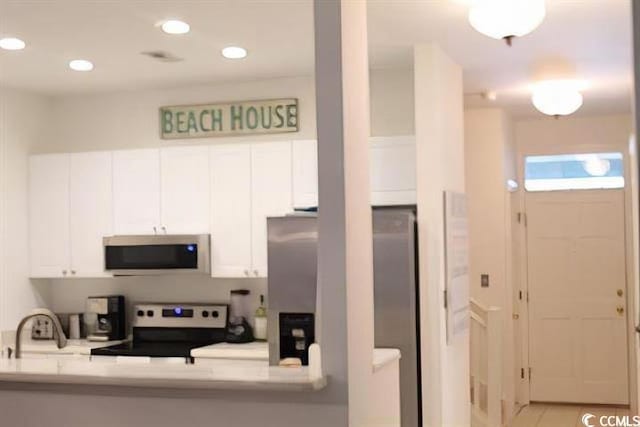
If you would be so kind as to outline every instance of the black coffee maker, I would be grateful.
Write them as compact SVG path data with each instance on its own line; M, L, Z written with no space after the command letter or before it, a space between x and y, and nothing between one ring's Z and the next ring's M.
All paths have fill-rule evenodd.
M86 305L86 310L89 316L95 315L96 319L93 331L86 337L90 341L105 341L124 340L127 336L126 331L125 298L121 295L114 295L110 296L88 297Z
M242 289L238 290L232 290L230 293L230 307L229 320L225 340L229 343L246 343L254 341L254 337L253 330L248 321L249 316L248 297L250 293L249 290Z

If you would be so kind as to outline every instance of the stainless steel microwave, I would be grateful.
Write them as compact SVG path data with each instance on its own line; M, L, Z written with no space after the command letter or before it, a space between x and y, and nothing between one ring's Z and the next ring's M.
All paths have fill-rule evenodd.
M147 235L111 236L103 238L105 266L105 271L121 276L180 274L187 273L210 273L210 234L200 235Z

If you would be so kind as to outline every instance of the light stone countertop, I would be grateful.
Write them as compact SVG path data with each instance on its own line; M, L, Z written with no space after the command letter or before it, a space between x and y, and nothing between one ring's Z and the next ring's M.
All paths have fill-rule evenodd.
M0 382L51 384L98 385L191 389L256 390L291 391L313 391L323 389L326 384L326 377L311 378L307 367L290 368L272 367L260 363L255 366L220 366L212 367L190 364L119 363L70 359L1 359L0 364Z
M268 343L263 341L256 341L251 343L240 344L220 343L198 348L191 350L191 356L195 358L212 359L227 359L244 360L269 361Z
M400 359L401 357L401 353L399 349L376 348L373 353L373 371L375 372L381 369L390 363Z
M241 344L220 343L198 348L191 351L191 356L197 359L227 359L240 360L269 361L268 343L256 341L251 343ZM401 355L400 350L396 349L380 348L376 348L373 352L373 370L375 372L394 361L400 359Z
M310 377L308 366L291 368L268 366L268 344L264 342L241 344L220 343L192 350L192 354L196 359L196 364L172 363L155 363L138 359L131 361L126 358L98 357L89 358L61 358L66 354L88 355L92 347L107 345L111 343L91 343L83 340L78 342L71 341L65 349L57 349L54 342L30 342L25 352L38 351L55 357L43 359L0 359L0 382L44 384L97 385L190 389L301 391L315 391L326 387L326 377ZM400 358L400 351L396 349L375 349L373 353L373 372L377 371ZM198 364L197 360L216 359L217 365Z
M85 355L90 355L91 349L104 347L119 344L124 340L100 342L89 341L85 339L68 339L65 347L61 349L58 348L54 340L27 340L23 341L21 351L24 353L29 353L55 355L57 354L62 355L74 354ZM12 342L10 346L14 351L16 346Z

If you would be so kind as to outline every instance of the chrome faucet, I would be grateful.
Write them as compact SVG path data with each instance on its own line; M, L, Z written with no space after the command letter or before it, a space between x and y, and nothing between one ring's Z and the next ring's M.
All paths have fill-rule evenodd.
M15 351L15 358L18 359L21 357L21 340L22 330L27 321L37 316L44 316L50 319L52 323L57 346L60 349L66 346L67 342L67 339L57 316L51 310L39 308L41 309L35 309L28 315L23 318L18 325L16 332Z

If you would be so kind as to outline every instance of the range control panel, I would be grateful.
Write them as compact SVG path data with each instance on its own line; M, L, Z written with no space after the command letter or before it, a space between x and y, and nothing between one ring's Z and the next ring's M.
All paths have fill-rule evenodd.
M172 327L195 328L225 328L227 324L228 310L228 306L223 304L135 304L133 314L133 327Z

